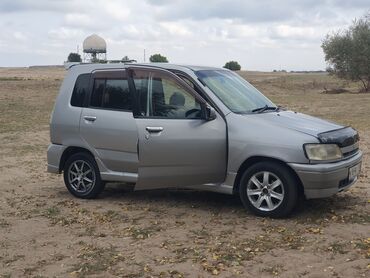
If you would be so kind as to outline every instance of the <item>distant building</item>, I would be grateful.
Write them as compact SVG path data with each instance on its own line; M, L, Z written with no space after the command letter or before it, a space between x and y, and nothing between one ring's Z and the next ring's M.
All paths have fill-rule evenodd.
M83 42L83 61L86 62L95 62L102 61L100 60L106 61L107 57L106 55L107 51L107 46L105 40L99 36L95 34L92 35L87 37Z

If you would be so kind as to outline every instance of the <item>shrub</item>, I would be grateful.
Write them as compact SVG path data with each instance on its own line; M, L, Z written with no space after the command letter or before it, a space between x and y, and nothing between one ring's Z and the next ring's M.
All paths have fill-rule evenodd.
M167 63L169 62L167 58L168 57L163 56L160 54L153 54L155 55L151 55L149 59L151 63L152 62Z
M237 61L231 61L227 62L224 66L224 68L225 68L229 69L233 71L237 71L241 69L241 67Z
M359 20L355 20L348 30L339 31L330 35L327 35L322 44L322 48L325 55L325 59L329 66L327 71L341 78L356 81L361 81L365 92L370 92L370 14Z
M80 62L82 61L81 58L80 54L76 53L70 53L68 56L67 61L70 62Z

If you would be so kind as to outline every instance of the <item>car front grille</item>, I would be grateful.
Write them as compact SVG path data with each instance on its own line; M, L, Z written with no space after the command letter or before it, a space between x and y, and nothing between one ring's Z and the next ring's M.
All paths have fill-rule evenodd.
M342 149L343 157L345 158L350 157L358 153L359 149L357 145L357 148L352 149L351 151L346 151L345 153Z
M344 158L347 158L356 154L359 150L359 136L357 131L350 127L346 127L340 129L322 133L318 135L319 138L322 143L326 143L330 144L331 143L336 144L340 147L343 154Z

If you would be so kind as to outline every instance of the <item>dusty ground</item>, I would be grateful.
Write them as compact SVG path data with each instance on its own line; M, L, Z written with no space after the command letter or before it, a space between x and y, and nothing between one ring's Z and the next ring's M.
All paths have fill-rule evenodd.
M323 88L346 86L354 92L357 85L344 83L322 74L241 73L275 102L286 107L352 125L361 132L361 147L365 154L362 174L358 183L350 191L325 200L306 201L290 219L276 220L258 218L245 211L237 197L195 191L171 190L136 192L119 185L108 185L100 199L87 201L74 198L65 189L61 176L46 174L46 148L49 141L48 126L49 116L64 73L64 69L0 69L0 277L167 277L205 277L215 275L222 277L358 277L370 275L370 186L370 94L322 94Z

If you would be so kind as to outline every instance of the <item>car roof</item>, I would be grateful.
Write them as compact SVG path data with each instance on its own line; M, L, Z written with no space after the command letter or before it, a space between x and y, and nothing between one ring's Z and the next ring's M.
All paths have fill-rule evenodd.
M171 70L178 69L185 69L183 68L189 69L193 71L206 70L220 70L220 68L214 67L205 66L189 65L174 64L166 63L147 63L145 64L137 64L139 65L152 66L161 68L166 69L173 69Z
M169 70L191 71L210 70L219 70L222 68L204 66L184 65L165 63L108 63L104 64L98 63L74 63L69 66L65 67L68 69L74 68L73 69L84 72L90 72L95 70L112 69L120 69L126 68L131 66L135 67L136 66L141 66L159 68Z

